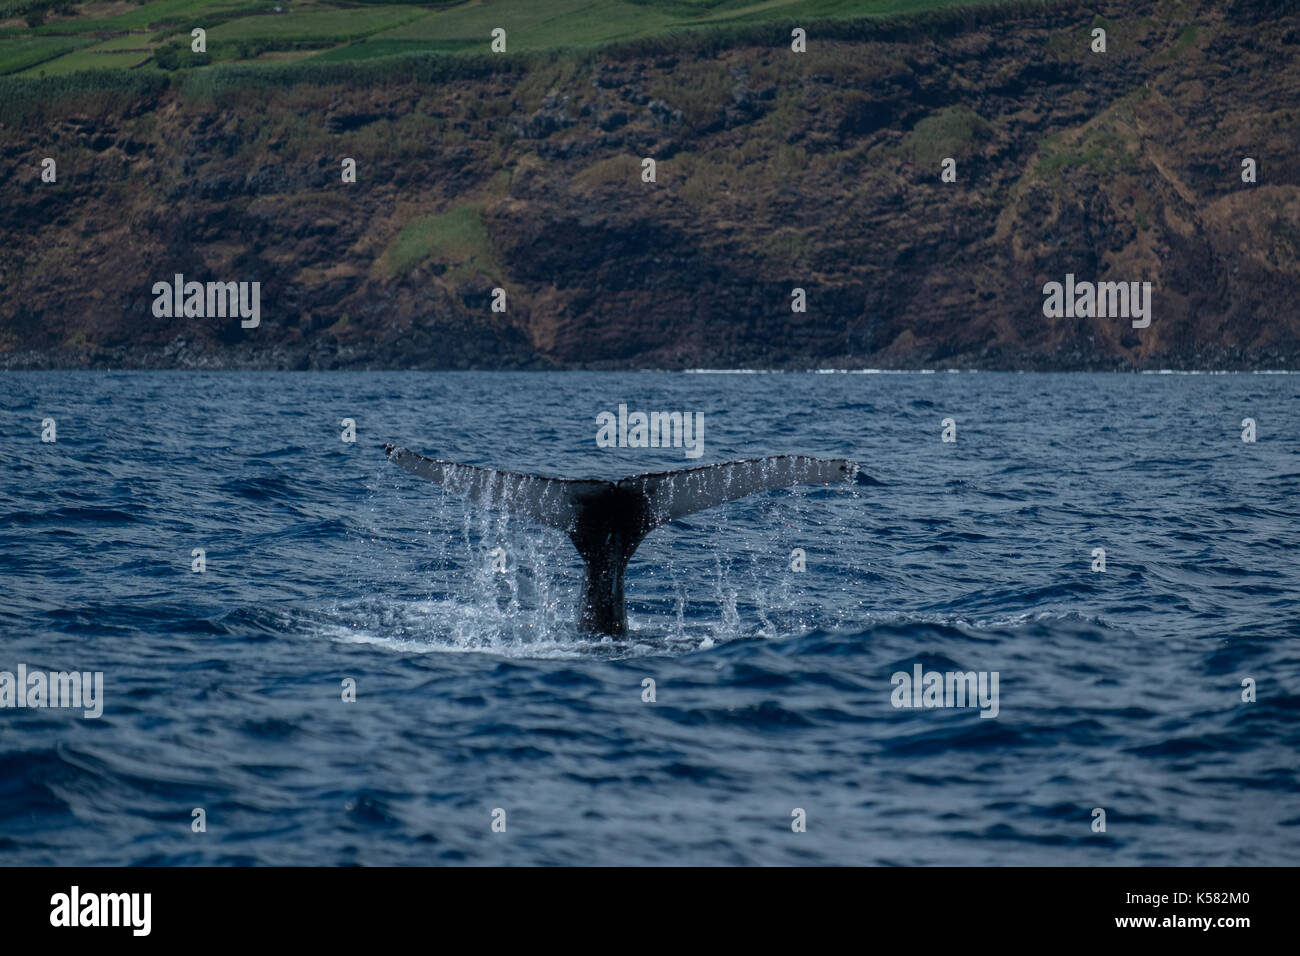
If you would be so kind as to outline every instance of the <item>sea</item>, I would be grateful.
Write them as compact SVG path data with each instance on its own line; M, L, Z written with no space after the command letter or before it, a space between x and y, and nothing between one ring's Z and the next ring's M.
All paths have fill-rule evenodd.
M1300 376L1292 374L1057 374L840 370L777 372L5 372L0 384L0 865L1283 865L1300 863ZM382 446L391 442L439 459L532 474L605 480L775 454L849 458L861 465L858 481L766 491L663 525L644 540L627 569L628 636L583 636L574 625L583 564L564 534L473 503L389 464ZM597 415L627 409L702 414L704 450L597 446ZM50 698L19 701L18 672L99 674L98 717ZM957 694L965 675L979 678L992 700Z

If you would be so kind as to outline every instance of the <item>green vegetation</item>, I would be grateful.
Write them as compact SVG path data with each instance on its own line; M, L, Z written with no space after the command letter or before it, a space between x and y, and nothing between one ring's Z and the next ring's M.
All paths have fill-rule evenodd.
M609 58L673 56L682 58L671 82L650 93L680 108L688 125L712 121L731 84L714 54L733 47L785 44L793 23L807 28L811 39L807 64L851 82L870 82L871 72L851 44L868 41L906 42L920 38L938 38L1011 17L1078 5L1079 0L550 0L446 0L425 3L378 0L145 0L124 13L122 3L94 0L71 7L48 2L49 22L37 28L22 27L12 18L0 33L0 122L35 119L36 105L64 97L97 102L97 94L137 88L153 91L175 84L188 99L232 101L301 86L471 82L490 76L521 76L520 95L534 110L549 86L563 85L564 71L588 67L596 49ZM475 36L489 14L509 27L507 57L489 53L490 32ZM198 19L209 33L206 54L190 52L190 30ZM753 84L777 82L781 67L757 66ZM774 115L787 115L793 106L788 97L774 104ZM120 81L128 76L149 78L142 88ZM9 0L12 10L25 0Z
M158 50L154 57L154 63L158 68L166 70L175 70L205 65L211 61L211 57L206 53L195 53L189 45L180 41L167 44Z
M1130 170L1137 166L1141 140L1133 126L1138 112L1151 94L1147 87L1136 87L1117 100L1093 122L1082 128L1045 137L1039 142L1039 160L1034 172L1038 176L1073 166L1087 166L1097 174L1113 174Z
M30 36L26 37L0 38L0 74L10 73L54 59L95 42L89 38L69 37L50 37Z
M157 45L152 34L145 32L135 32L122 34L98 44L92 48L99 52L130 50L148 50L153 48Z
M192 26L206 26L232 14L265 10L269 4L264 0L152 0L126 12L107 17L84 16L62 21L48 22L39 30L43 33L87 33L93 29L97 33L121 30L140 30L165 26L185 27L186 31Z
M598 161L577 174L574 179L575 185L599 188L612 187L622 187L638 178L640 171L640 163L637 158L629 155L616 155Z
M394 6L356 7L345 9L328 9L309 7L301 11L293 9L281 14L265 14L234 19L219 25L208 31L208 44L214 45L230 41L295 39L300 40L329 39L340 43L361 38L415 19L429 17L428 11L417 6Z
M67 0L0 0L0 18L29 18L27 28L11 24L0 31L0 72L33 71L34 64L77 49L53 47L54 38L84 46L127 31L148 31L146 47L156 47L164 69L187 69L203 65L207 60L186 61L169 51L183 43L188 48L190 29L207 29L207 55L212 62L249 62L269 51L316 49L322 62L363 61L405 54L488 54L492 30L505 28L509 53L535 53L610 44L629 44L631 52L650 53L685 42L699 50L735 42L786 41L791 25L804 25L815 39L866 39L876 31L898 31L904 19L923 27L925 17L955 18L967 25L998 14L1064 4L1067 0L442 0L422 3L409 0L145 0L124 13L120 4L103 2L73 4ZM110 56L71 60L57 69L138 66L132 58Z
M147 51L102 51L95 48L81 49L31 68L28 72L46 76L55 76L82 71L95 70L107 67L115 67L129 69L137 66L150 58L151 54Z
M265 11L276 0L177 0L152 0L123 13L112 15L95 15L110 5L87 4L85 8L92 12L71 19L51 21L36 29L37 33L85 34L135 30L168 26L188 29L193 26L207 26L235 14Z
M122 102L140 102L158 96L168 88L167 75L154 71L94 70L36 79L13 76L0 77L0 121L17 123L35 121L49 114L51 103L58 102L61 108L80 115L93 116L109 111L120 112Z
M762 251L766 256L771 268L787 273L796 269L807 266L816 251L813 241L806 234L787 228L775 232L765 237L761 242Z
M1137 154L1129 151L1130 140L1116 131L1099 127L1088 127L1081 134L1047 137L1040 144L1040 159L1035 171L1040 176L1068 167L1086 165L1097 174L1111 174L1136 167ZM1065 143L1066 138L1073 139L1074 143Z
M992 129L989 123L966 106L953 106L921 119L902 141L898 149L913 163L928 167L937 167L944 157L960 158L973 154L981 143L990 135Z
M1179 31L1172 46L1158 55L1157 60L1161 62L1170 62L1179 58L1195 45L1199 36L1200 28L1195 24L1187 24Z
M404 274L417 265L431 258L448 267L452 277L465 278L477 273L494 274L500 271L495 261L488 232L482 220L480 206L465 203L437 216L421 217L408 221L381 257L381 269L392 275Z
M661 31L680 22L679 18L665 12L656 5L626 3L621 0L506 0L506 2L461 5L395 30L380 33L374 38L379 41L397 39L421 41L431 51L453 51L468 44L479 43L486 49L493 29L500 27L507 30L507 50L526 51L594 44L634 38Z
M371 39L364 42L354 43L335 47L317 56L317 60L323 62L333 62L353 60L369 60L407 54L417 54L426 52L429 48L425 41L409 39ZM449 40L442 45L446 52L457 53L469 51L477 47L481 49L481 42L477 40L467 40L454 43Z

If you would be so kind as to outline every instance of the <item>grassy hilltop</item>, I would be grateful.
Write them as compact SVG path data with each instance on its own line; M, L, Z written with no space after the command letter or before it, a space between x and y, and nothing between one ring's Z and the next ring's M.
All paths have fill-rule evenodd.
M49 7L42 24L3 20L10 65L26 44L75 44L0 81L0 367L719 367L1300 368L1300 15L1284 0L1142 0L1104 4L1017 2L943 8L913 2L513 0L434 4L291 4L283 15L233 0L55 5L0 0L6 9ZM262 282L262 326L153 316L151 285L180 271L189 279ZM1152 282L1152 325L1139 331L1121 319L1044 318L1042 286L1072 273L1085 280ZM194 63L178 49L200 7L213 63ZM134 65L59 74L65 57L114 57L130 51ZM486 52L493 26L509 31L506 55ZM808 27L808 52L790 52L791 24ZM58 183L40 181L43 158L58 159ZM1258 183L1241 182L1242 157L1258 161ZM657 183L641 182L642 158L656 158ZM790 311L792 288L806 290L807 313ZM1095 28L1109 33L1105 55L1089 50ZM356 159L357 182L341 182L342 158ZM493 288L508 292L508 312L490 310ZM957 182L939 179L942 159L956 159Z
M446 0L424 3L365 0L359 3L318 0L150 0L73 3L66 0L0 0L0 75L53 76L90 69L173 69L225 62L274 63L310 59L339 63L401 54L485 51L493 28L507 28L509 51L538 51L648 38L677 32L797 18L807 20L895 16L976 3L980 0ZM190 30L196 26L207 30L207 51L202 55L192 54Z

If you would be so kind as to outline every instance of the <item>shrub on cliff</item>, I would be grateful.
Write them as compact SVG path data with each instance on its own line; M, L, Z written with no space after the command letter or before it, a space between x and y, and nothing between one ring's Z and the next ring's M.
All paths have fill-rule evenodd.
M154 55L154 62L161 69L171 71L205 65L211 61L208 53L196 53L191 50L188 45L176 44L169 44L158 49Z

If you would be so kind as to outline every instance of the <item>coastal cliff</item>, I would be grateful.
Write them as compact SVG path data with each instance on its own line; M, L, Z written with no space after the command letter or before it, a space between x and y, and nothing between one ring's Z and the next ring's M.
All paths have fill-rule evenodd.
M0 368L574 368L811 367L1091 369L1300 367L1300 12L1282 3L1155 3L1018 7L924 18L913 25L808 24L807 53L790 51L790 24L766 25L728 37L680 37L552 55L409 58L346 67L210 68L158 77L128 74L118 82L23 81L9 80L0 114ZM237 319L156 316L152 288L180 273L188 280L261 283L261 324L245 329ZM1137 329L1126 318L1045 317L1043 285L1066 279L1152 283L1151 324ZM43 158L56 160L57 181L41 182ZM341 181L343 159L356 160L356 183ZM1106 30L1106 53L1090 50L1094 29ZM804 289L806 312L791 311L793 289ZM955 183L941 180L941 162L955 160ZM1256 182L1243 182L1243 159L1255 160ZM655 159L655 183L643 182L644 158ZM493 311L494 289L505 289L505 311Z

